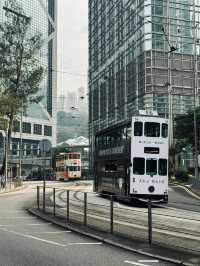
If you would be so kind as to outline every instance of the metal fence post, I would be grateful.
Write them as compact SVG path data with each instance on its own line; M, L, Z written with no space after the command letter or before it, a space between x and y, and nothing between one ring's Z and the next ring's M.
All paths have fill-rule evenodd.
M40 208L40 188L41 187L37 186L37 205L38 211Z
M46 201L45 196L46 196L45 193L45 185L43 185L43 210L45 213L45 199Z
M110 233L113 234L113 196L111 196L110 201Z
M56 202L55 193L55 188L53 188L53 211L54 217L56 213L56 208L55 210L56 206Z
M69 195L70 191L68 189L67 192L67 207L66 205L67 211L67 222L69 222Z
M84 192L84 226L88 225L87 224L87 192Z
M152 208L151 199L149 199L148 204L148 237L149 245L151 245L152 241Z

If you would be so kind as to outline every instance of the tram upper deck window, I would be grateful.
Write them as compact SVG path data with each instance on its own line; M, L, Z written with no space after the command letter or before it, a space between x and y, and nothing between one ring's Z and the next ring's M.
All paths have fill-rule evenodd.
M159 159L159 170L158 171L159 175L164 176L168 175L167 174L167 159Z
M134 136L142 136L143 132L143 123L141 122L135 122L134 125Z
M137 157L133 158L133 174L140 175L144 175L145 165L145 159L143 158L142 158Z
M162 136L163 138L167 138L168 136L168 125L166 124L162 124Z
M147 159L146 162L146 175L148 175L152 176L157 174L157 160L155 159Z
M145 124L144 135L147 137L160 137L160 124L155 122L146 122Z

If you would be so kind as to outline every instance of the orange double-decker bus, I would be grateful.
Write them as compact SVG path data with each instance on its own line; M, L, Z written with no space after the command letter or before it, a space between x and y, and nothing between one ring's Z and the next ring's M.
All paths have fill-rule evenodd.
M60 153L60 154L56 156L56 180L61 181L61 180L64 181L76 179L80 179L81 177L81 153L75 152L71 152L69 153Z

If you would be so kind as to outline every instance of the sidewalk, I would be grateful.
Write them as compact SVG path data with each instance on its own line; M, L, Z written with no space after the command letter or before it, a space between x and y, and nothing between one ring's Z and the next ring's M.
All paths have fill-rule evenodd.
M7 183L5 188L1 187L0 188L0 195L2 195L8 193L17 191L22 189L26 186L22 184L23 185L17 186L15 182L13 182L9 183L11 182Z
M144 254L153 258L161 259L166 261L175 263L179 265L191 266L200 265L200 254L197 254L190 251L174 249L168 246L165 247L160 245L153 242L151 246L146 242L136 238L126 238L118 234L112 234L100 231L95 230L90 227L86 227L81 224L70 221L70 223L66 223L65 219L61 217L57 217L49 213L44 213L36 208L32 208L27 210L32 214L45 220L61 227L98 240L108 244L141 254Z

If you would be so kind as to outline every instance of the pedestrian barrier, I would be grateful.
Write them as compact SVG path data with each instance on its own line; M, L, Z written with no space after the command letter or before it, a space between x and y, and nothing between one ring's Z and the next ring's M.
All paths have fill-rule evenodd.
M100 196L95 193L82 191L54 188L46 186L37 186L37 208L41 211L60 218L68 224L73 223L80 224L91 228L118 235L134 238L138 238L144 241L148 241L149 245L156 243L173 246L179 249L186 248L196 252L200 252L200 213L190 212L190 216L186 216L183 210L179 211L168 209L164 206L160 205L156 205L150 200L144 202L140 207L122 203L117 200L116 196L112 195L103 194ZM124 201L128 199L125 197Z

